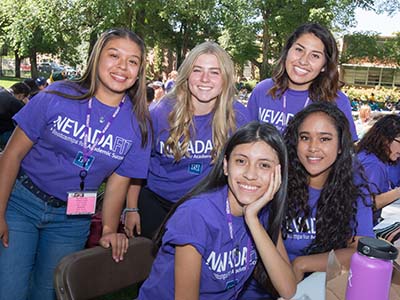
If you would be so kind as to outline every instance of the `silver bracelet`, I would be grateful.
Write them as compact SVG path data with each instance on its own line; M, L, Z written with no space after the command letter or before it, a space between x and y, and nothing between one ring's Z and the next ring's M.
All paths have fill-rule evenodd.
M123 211L123 215L126 215L126 213L131 212L139 212L139 209L137 208L125 208Z

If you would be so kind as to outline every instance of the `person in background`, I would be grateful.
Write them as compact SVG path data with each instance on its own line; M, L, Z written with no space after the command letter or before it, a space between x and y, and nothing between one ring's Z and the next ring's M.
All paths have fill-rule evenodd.
M58 81L49 86L44 92L40 92L14 116L17 126L3 153L0 165L0 299L54 300L55 296L53 285L54 270L61 258L84 247L89 233L91 217L95 209L96 192L107 177L103 205L103 230L99 245L112 248L112 257L117 262L121 261L128 246L126 235L117 233L118 224L131 178L146 178L150 153L149 117L145 95L145 47L143 41L133 32L123 29L114 29L104 32L98 39L89 58L87 69L79 81Z
M153 101L150 105L149 108L150 110L156 106L161 100L164 97L165 93L164 84L160 81L155 81L149 84L149 85L154 91L154 96Z
M175 85L176 80L178 75L178 72L175 70L174 70L170 72L168 76L168 80L166 81L165 88L166 93L168 93L172 91L172 89Z
M271 125L253 121L234 133L218 156L212 170L200 183L177 203L168 215L156 238L156 244L159 249L149 277L142 286L139 293L139 300L155 299L161 295L165 299L236 299L244 284L251 275L258 261L267 270L273 285L281 296L290 299L295 292L296 282L282 241L281 224L284 213L287 179L287 159L285 145L278 131ZM259 215L268 216L269 220L267 230L260 221Z
M152 237L175 202L191 189L208 174L216 157L221 151L229 136L235 132L237 128L248 123L249 119L247 110L242 104L235 100L234 71L234 65L228 53L217 44L213 42L204 42L191 50L180 67L175 87L171 93L166 95L159 104L150 110L154 134L147 185L142 190L139 182L131 185L128 195L128 207L140 210L128 213L125 224L127 235L132 237L135 232L146 237Z
M311 104L296 114L289 123L284 136L288 153L288 190L286 215L283 222L283 236L284 244L298 282L310 273L318 271L322 272L326 271L329 252L335 249L335 253L342 266L349 267L351 255L356 251L357 242L360 237L367 236L373 237L372 210L372 201L367 182L363 177L361 165L354 159L353 144L346 117L334 104L326 102L320 102ZM266 288L265 276L259 276L249 282L240 299L246 300L267 299L274 293Z
M370 128L373 124L374 120L373 121L371 107L368 105L362 105L359 110L359 117L357 121L355 122L357 134L359 139L361 139Z
M28 85L22 82L13 84L9 89L4 89L0 91L0 149L3 149L7 143L11 135L15 128L15 124L12 119L15 114L24 106L30 93L30 89Z
M357 141L357 135L352 115L350 102L348 98L340 89L338 66L338 49L335 39L329 30L317 23L308 23L298 27L289 37L274 70L272 78L261 81L253 90L247 105L252 119L273 124L283 133L290 119L299 111L313 102L322 101L335 103L345 114L349 122L353 140Z
M30 78L26 78L28 79L24 79L23 82L24 83L29 86L30 90L30 92L27 98L28 98L29 101L33 96L37 94L39 90L36 84L34 79Z
M146 97L148 106L150 106L152 103L154 99L154 89L152 87L148 86L147 85L146 92Z
M37 87L39 90L40 91L41 91L47 87L48 85L47 80L46 78L41 76L41 77L36 78L35 82Z
M66 80L67 78L66 72L64 71L55 71L53 72L52 72L49 78L47 84L48 82L48 86L49 85L57 81Z
M394 168L392 171L396 169L395 165L400 157L400 116L395 114L390 114L382 117L375 123L357 144L357 155L359 160L363 166L370 183L371 190L374 196L374 204L376 211L374 215L374 224L378 222L382 208L391 203L400 197L400 187L397 185L398 181L390 177L389 168ZM389 184L393 181L393 185Z

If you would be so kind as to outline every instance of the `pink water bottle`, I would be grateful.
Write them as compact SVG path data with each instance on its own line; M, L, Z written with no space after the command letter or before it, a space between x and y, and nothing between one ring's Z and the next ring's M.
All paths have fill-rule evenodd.
M366 237L359 240L357 248L357 252L354 253L351 260L346 293L346 300L388 300L389 298L390 289L393 266L392 265L392 260L396 259L399 251L391 244L383 240Z

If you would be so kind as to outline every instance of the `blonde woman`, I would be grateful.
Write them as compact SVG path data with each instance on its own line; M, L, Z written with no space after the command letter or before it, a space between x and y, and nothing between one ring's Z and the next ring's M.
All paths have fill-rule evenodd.
M128 193L127 208L125 216L125 230L128 236L132 237L135 232L147 237L152 237L160 225L174 203L192 188L210 172L216 156L220 153L229 136L249 120L248 113L245 107L234 99L235 93L233 63L227 52L214 42L205 42L192 49L179 69L175 87L150 113L154 128L154 138L147 182L144 188L140 190L140 182L136 181L132 184Z
M358 138L361 139L364 135L371 127L373 122L372 113L371 107L368 105L362 105L359 110L359 119L355 122Z

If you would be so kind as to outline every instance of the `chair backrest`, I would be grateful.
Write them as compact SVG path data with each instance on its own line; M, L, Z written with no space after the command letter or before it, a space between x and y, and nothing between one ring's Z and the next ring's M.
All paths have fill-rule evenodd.
M56 293L59 300L80 300L89 299L110 293L140 282L145 280L149 274L154 259L152 252L153 242L149 239L141 237L136 237L129 240L129 248L122 262L116 263L112 258L111 253L111 249L105 249L99 246L92 248L83 250L70 254L62 259L55 270L54 281Z

